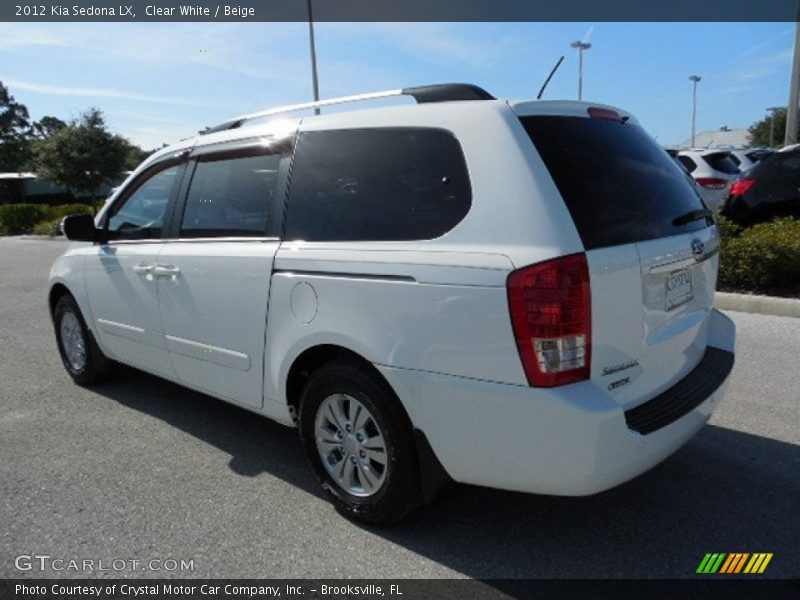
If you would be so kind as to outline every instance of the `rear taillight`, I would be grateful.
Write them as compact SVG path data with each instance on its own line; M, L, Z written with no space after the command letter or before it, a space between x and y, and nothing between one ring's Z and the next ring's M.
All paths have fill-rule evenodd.
M700 177L696 179L697 183L707 189L720 190L725 188L728 182L723 179L711 177Z
M732 184L730 190L730 195L743 195L755 184L755 180L751 179L739 179Z
M591 323L590 286L586 256L582 253L567 256L526 267L513 272L508 276L507 287L512 325L524 371L530 386L553 387L586 379L590 377Z

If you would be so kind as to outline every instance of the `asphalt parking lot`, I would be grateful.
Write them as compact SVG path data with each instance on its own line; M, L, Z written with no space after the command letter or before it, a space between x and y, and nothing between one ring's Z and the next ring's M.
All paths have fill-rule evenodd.
M524 578L691 577L705 552L774 552L765 577L791 577L800 572L800 319L730 313L738 327L738 360L727 398L711 422L692 442L651 472L616 489L590 498L557 498L518 494L467 486L453 486L432 505L390 529L359 526L342 519L322 497L303 460L294 431L240 409L130 369L121 370L115 380L90 390L74 386L60 364L46 310L46 281L50 263L65 248L65 243L0 237L0 577L86 576L75 572L17 571L14 556L35 553L70 559L193 559L194 571L179 573L137 571L99 574L105 576L277 577L416 577Z

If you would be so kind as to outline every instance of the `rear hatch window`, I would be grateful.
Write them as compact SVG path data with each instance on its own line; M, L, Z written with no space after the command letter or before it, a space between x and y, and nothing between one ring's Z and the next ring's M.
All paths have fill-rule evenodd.
M566 116L527 116L520 119L548 169L570 213L586 250L626 244L696 231L708 226L704 218L677 226L672 221L692 211L705 209L686 173L636 124L613 119Z
M737 162L734 161L730 153L724 152L703 155L704 160L715 170L732 175L740 173Z

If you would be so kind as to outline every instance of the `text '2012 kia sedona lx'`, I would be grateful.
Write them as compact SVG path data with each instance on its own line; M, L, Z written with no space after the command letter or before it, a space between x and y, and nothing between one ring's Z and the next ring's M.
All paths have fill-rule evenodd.
M734 359L734 325L712 307L719 260L718 228L683 172L626 111L567 101L504 102L471 85L437 85L324 101L320 105L405 94L418 103L294 118L286 116L308 104L243 116L154 154L127 179L94 220L85 216L68 217L62 224L68 239L92 243L74 244L52 267L48 297L64 367L78 384L92 384L116 360L296 427L308 461L336 507L349 516L371 522L394 521L433 496L448 481L552 495L589 495L623 483L661 462L700 430L723 396Z

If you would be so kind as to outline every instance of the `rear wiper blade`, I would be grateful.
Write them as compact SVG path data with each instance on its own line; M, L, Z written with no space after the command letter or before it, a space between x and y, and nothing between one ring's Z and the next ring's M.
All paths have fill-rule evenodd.
M696 209L688 212L674 219L671 223L675 226L681 226L697 220L709 218L713 216L712 210L704 209Z

